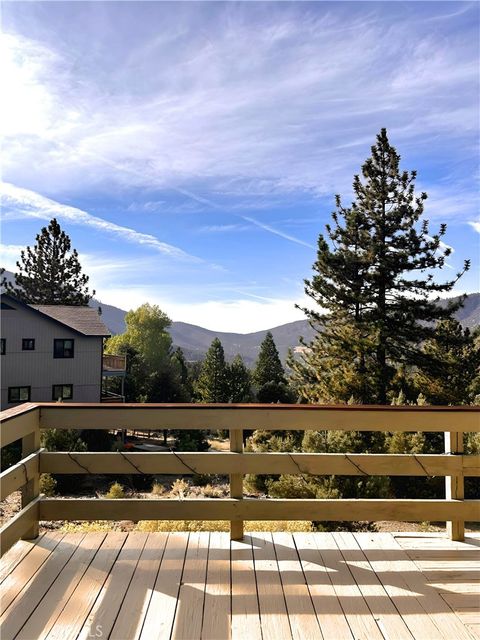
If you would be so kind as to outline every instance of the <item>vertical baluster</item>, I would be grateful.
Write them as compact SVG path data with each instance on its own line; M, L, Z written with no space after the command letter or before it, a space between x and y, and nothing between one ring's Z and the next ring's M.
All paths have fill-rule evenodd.
M243 499L243 474L230 474L230 498ZM243 429L230 429L230 452L243 453ZM232 540L242 540L244 533L244 524L243 520L232 520L230 523L230 536Z
M464 500L464 477L463 476L448 476L445 478L446 486L446 499ZM463 453L464 448L463 443L463 432L445 432L445 452L454 454ZM453 520L446 523L447 534L451 539L460 541L464 540L465 530L465 523L461 520Z

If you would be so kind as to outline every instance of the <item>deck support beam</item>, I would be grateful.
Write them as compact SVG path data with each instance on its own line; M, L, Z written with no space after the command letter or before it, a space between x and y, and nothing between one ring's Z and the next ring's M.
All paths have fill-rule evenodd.
M21 505L23 509L39 496L39 481L40 477L37 464L37 470L22 488L21 493ZM37 428L31 433L22 438L22 460L40 449L40 431L37 423ZM23 539L33 539L39 536L39 521L37 516L28 529L22 536Z
M230 474L230 498L243 499L243 474ZM230 429L230 452L243 453L243 429ZM230 523L230 536L231 540L242 540L244 535L244 520L232 520Z
M455 499L456 500L464 500L464 479L463 475L445 476L445 496L447 500ZM462 454L464 449L463 436L463 432L445 432L445 452L453 454ZM463 541L465 536L465 522L461 520L446 521L446 531L449 538L455 541Z

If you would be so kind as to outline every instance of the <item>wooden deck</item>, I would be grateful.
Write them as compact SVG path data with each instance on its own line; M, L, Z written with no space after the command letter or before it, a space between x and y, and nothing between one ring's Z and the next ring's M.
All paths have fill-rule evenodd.
M465 542L453 542L436 534L324 533L256 533L245 537L244 542L231 542L226 533L59 533L46 533L34 542L20 541L1 559L0 579L2 592L0 637L4 640L114 638L124 640L178 639L305 640L381 640L418 639L471 640L480 637L480 536L466 538Z

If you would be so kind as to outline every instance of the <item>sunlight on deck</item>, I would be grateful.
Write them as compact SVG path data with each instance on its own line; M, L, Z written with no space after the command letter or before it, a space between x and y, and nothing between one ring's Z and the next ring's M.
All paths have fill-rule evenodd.
M469 640L480 638L479 588L480 584L480 535L468 537L464 542L453 542L436 534L334 533L253 533L242 542L230 541L227 533L146 533L98 532L89 534L48 532L32 543L20 540L1 560L2 595L0 630L2 640L19 639L115 638L123 640L160 638L223 640L228 638L270 640L408 639Z

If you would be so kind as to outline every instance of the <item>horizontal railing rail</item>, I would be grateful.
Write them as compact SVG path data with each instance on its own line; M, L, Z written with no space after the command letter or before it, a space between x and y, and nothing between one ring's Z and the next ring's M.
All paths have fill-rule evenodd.
M480 432L480 407L418 407L283 405L118 404L28 403L2 413L0 431L1 447L22 439L22 460L2 473L0 479L1 499L22 488L22 510L0 530L2 553L21 537L30 538L38 535L38 520L132 520L149 519L188 520L230 520L232 538L242 538L244 520L375 520L446 521L452 539L463 539L465 521L480 520L480 500L463 500L464 476L480 476L480 456L463 454L463 432ZM305 499L299 500L243 498L243 479L246 474L299 474L365 476L446 476L446 500L370 499ZM230 476L230 499L154 499L66 499L46 498L39 495L39 473L70 474L133 474L164 475L225 474ZM243 434L245 429L281 430L406 431L445 432L446 454L267 453L243 452ZM230 452L48 452L40 448L40 431L51 428L60 429L146 430L185 429L228 430L230 435Z
M108 371L126 371L126 355L103 354L102 359L102 364L103 370Z

